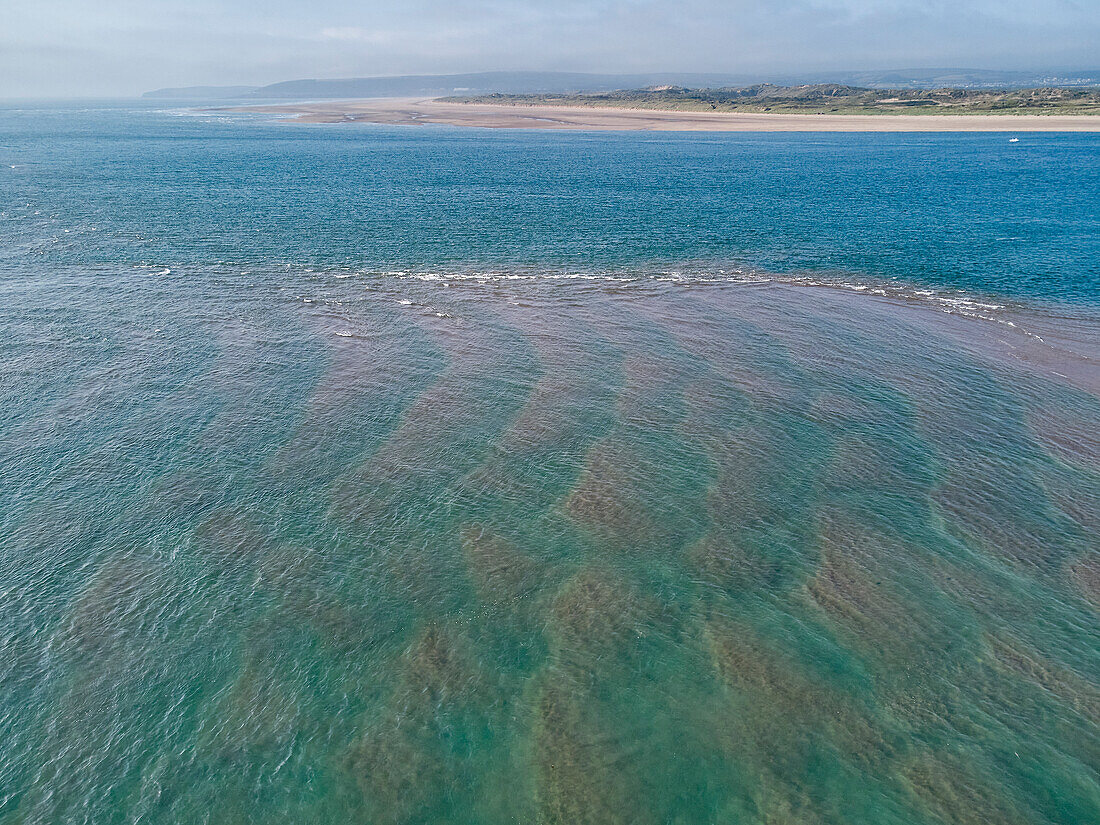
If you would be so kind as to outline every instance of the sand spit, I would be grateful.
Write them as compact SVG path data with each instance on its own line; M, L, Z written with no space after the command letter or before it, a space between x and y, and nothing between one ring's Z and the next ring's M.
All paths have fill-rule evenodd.
M1083 115L878 115L776 114L668 111L557 106L523 106L456 103L439 100L389 98L238 107L220 111L245 111L296 116L296 121L308 123L337 123L360 122L405 125L445 124L466 127L622 131L646 131L825 132L1029 132L1100 131L1100 117Z

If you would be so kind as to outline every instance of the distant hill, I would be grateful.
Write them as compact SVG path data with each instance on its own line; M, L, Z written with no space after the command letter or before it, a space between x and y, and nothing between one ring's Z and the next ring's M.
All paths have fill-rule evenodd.
M306 100L352 98L507 94L566 94L606 92L665 85L688 88L732 88L768 83L776 85L833 84L873 89L985 88L1072 87L1100 85L1100 71L1063 74L963 69L909 69L877 72L839 72L794 76L763 76L704 73L659 72L635 74L606 74L551 72L488 72L442 75L415 75L342 79L312 79L287 81L260 87L239 86L162 89L144 94L146 98L179 99L217 99L238 98L272 100Z
M1075 87L1100 85L1100 71L1061 73L942 68L938 69L908 69L881 71L828 73L802 79L782 85L797 85L801 83L830 83L876 89L924 89L947 88L993 89L1048 87Z
M617 89L666 82L681 85L729 85L746 80L735 76L714 74L646 74L632 75L543 72L487 72L449 75L419 75L328 80L297 80L273 84L253 91L247 97L263 99L298 99L389 97L503 93L565 93L611 91Z
M259 87L253 86L192 86L194 87L164 88L144 93L141 97L151 99L220 100L242 98L255 91Z

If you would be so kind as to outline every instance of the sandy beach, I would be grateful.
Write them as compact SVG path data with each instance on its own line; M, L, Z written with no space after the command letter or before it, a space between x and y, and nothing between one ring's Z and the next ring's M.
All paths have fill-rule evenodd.
M339 123L360 122L405 125L442 124L481 128L627 131L784 132L1043 132L1100 131L1100 117L1053 115L863 115L773 114L667 111L577 107L496 105L456 103L433 99L388 98L237 107L228 110L293 115L302 123Z

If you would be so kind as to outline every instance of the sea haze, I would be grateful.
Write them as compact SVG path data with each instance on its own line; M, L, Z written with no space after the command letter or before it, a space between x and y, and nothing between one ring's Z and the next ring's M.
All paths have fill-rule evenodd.
M1015 88L1042 86L1094 86L1098 81L1100 72L1051 72L989 71L966 69L929 69L874 72L838 72L792 75L741 75L661 72L642 74L598 74L555 72L481 72L462 74L330 79L291 80L260 86L206 86L163 88L146 92L142 97L156 99L213 99L230 98L287 99L358 98L431 95L505 93L559 93L596 92L667 85L716 88L767 83L790 85L821 83L840 84L874 88Z
M1080 823L1100 820L1100 396L1100 167L1095 134L736 134L533 132L358 125L312 126L243 115L122 104L29 105L0 111L0 644L0 822L637 823Z

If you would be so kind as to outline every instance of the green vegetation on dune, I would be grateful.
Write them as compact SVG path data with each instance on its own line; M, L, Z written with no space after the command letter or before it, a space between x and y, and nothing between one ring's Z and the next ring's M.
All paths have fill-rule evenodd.
M852 114L1055 114L1080 115L1100 114L1100 90L1093 88L1062 88L1052 87L1005 90L978 90L957 88L882 90L831 84L820 84L788 87L761 84L740 88L694 89L668 86L590 94L498 94L445 98L451 102L488 103L511 105L553 105L683 111L706 111L755 113Z

